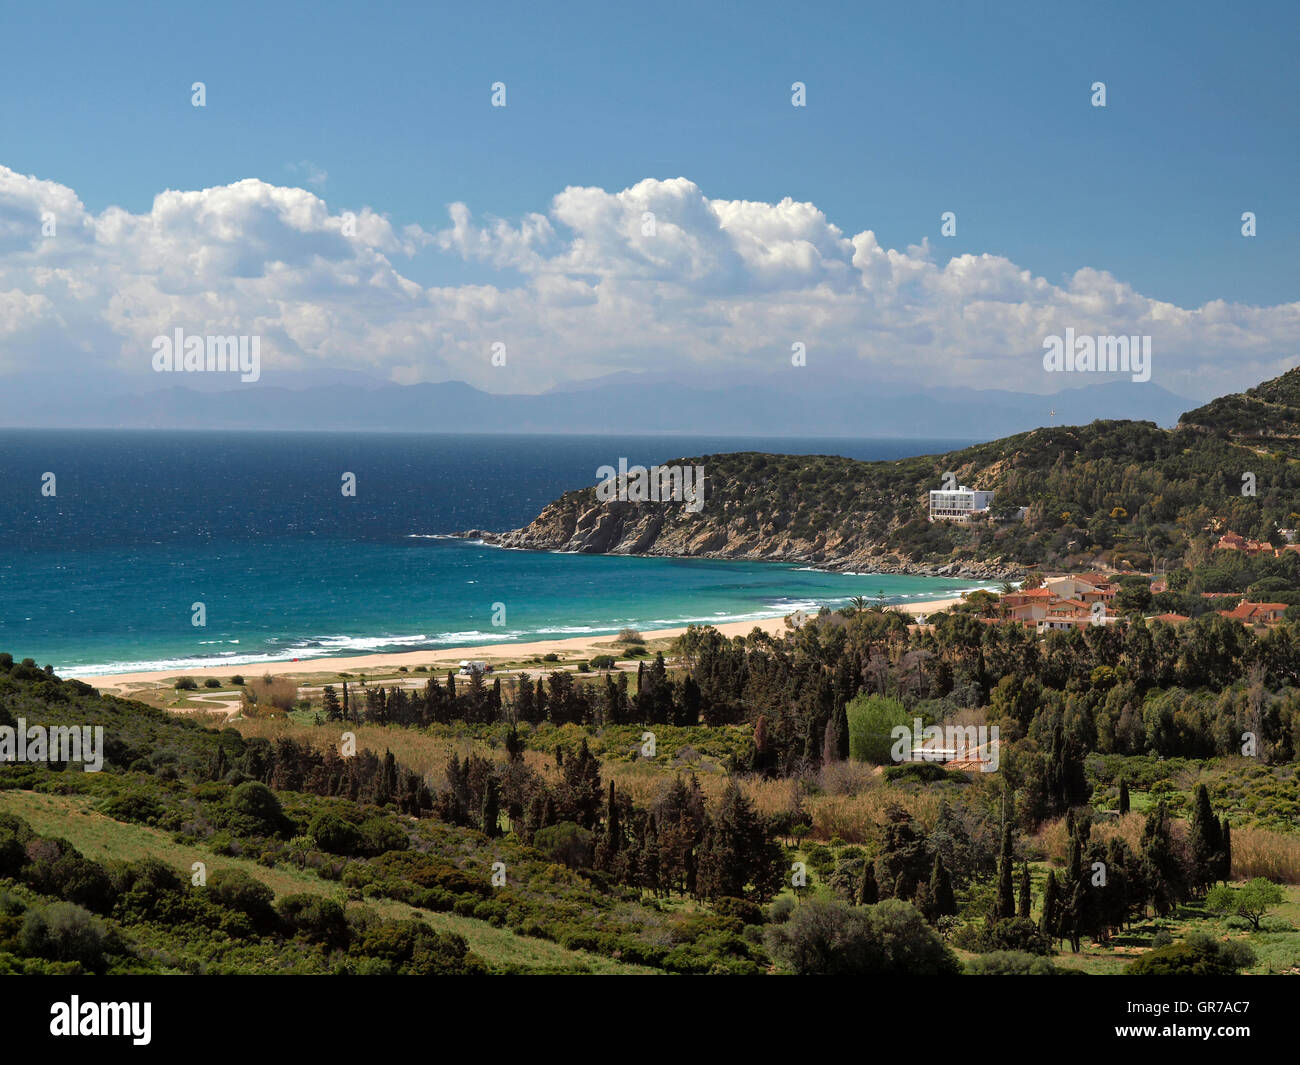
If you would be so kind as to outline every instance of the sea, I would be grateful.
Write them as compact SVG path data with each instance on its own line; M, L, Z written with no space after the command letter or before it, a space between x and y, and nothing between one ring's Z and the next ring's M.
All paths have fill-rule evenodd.
M524 641L660 627L755 620L845 603L857 595L891 604L958 594L977 582L907 576L834 573L783 563L609 556L506 550L451 535L470 528L498 531L524 526L562 492L594 484L601 465L665 463L673 459L733 451L839 455L871 461L942 452L970 443L962 440L797 439L690 436L476 435L297 432L0 429L0 649L72 676L257 663ZM343 493L350 473L356 494Z

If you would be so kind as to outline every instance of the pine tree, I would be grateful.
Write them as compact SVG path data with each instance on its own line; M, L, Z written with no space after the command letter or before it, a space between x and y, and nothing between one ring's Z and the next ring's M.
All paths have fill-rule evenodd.
M1021 918L1031 918L1031 879L1027 863L1023 863L1020 881L1017 911L1017 916Z
M1130 812L1130 800L1129 791L1126 779L1121 779L1119 789L1119 813L1122 817Z
M936 854L929 884L930 904L934 918L957 914L957 907L949 874L943 864L940 856Z
M347 681L342 681L342 716L345 721L350 721L349 693Z
M322 692L322 707L328 720L338 720L343 716L337 693L333 685L326 685Z

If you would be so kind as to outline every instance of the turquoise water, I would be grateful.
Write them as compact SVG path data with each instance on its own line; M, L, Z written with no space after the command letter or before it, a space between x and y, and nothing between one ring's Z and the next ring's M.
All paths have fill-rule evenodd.
M699 623L749 620L842 603L857 595L894 602L956 594L975 582L899 576L834 574L786 564L684 559L636 558L500 550L445 535L468 528L507 529L524 524L563 490L593 483L596 467L622 457L645 464L733 449L842 454L857 458L891 458L950 449L956 441L819 441L641 437L455 437L439 435L0 431L4 478L0 494L0 649L80 674L252 664L302 658L516 641ZM342 473L356 473L357 497L341 495ZM42 474L56 473L56 497L41 496ZM203 603L206 625L193 625L195 603Z

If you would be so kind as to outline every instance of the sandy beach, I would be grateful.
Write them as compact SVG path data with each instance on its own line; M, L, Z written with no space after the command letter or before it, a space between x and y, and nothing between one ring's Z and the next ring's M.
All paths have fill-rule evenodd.
M417 666L437 667L440 671L467 659L498 663L538 657L553 653L572 661L615 651L615 636L608 634L528 642L514 642L345 657L323 657L286 661L84 676L71 675L103 691L120 694L144 686L168 685L175 677L188 676L200 681L211 676L227 681L232 675L259 676L265 673L288 676L348 673L377 675L394 672L403 666L410 670ZM787 631L784 617L725 623L713 626L726 637L748 635L755 627L772 634ZM958 597L899 604L897 608L913 615L937 612L961 601ZM683 627L639 630L648 641L677 637L687 630Z

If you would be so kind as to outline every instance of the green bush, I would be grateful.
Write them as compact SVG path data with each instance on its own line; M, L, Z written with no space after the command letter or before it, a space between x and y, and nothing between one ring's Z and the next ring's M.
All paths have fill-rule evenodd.
M332 811L322 811L312 820L308 828L307 835L318 849L334 855L349 856L355 853L362 837L356 826L345 820Z
M235 866L216 869L208 879L207 890L218 904L248 916L259 925L268 924L272 914L273 890Z
M850 755L853 759L880 764L890 763L895 741L890 731L897 726L907 726L909 738L906 742L906 750L910 756L912 715L898 700L882 696L860 694L848 703L846 708L850 735Z
M890 898L870 907L813 899L798 907L788 922L768 928L765 939L769 951L786 968L797 974L854 975L934 975L959 973L962 965L911 904Z
M534 837L534 847L553 861L574 869L590 868L593 854L593 837L591 832L572 822L562 822L556 825L539 830Z
M1020 951L1004 950L978 955L966 962L966 971L973 975L1055 975L1060 972L1047 958Z
M1205 932L1193 932L1182 942L1150 951L1127 966L1124 973L1132 975L1230 975L1255 963L1255 955L1248 945L1236 941L1218 942Z
M57 901L41 908L28 910L23 919L20 937L22 948L26 953L51 960L77 963L92 972L103 972L112 940L109 930L100 920L83 908L70 902Z

